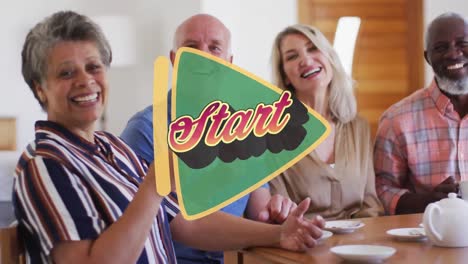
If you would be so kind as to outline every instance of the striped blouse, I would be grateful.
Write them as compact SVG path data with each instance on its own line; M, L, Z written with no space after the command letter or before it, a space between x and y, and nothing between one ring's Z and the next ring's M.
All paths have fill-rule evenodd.
M120 217L135 195L148 167L122 140L106 132L95 132L95 144L92 144L56 123L48 121L38 121L35 128L37 137L34 142L30 143L22 154L17 164L14 184L13 199L16 217L18 218L20 234L25 241L27 263L51 263L50 252L59 241L72 241L94 239ZM161 203L160 210L137 263L176 263L171 236L169 223L179 211L175 196L170 196Z

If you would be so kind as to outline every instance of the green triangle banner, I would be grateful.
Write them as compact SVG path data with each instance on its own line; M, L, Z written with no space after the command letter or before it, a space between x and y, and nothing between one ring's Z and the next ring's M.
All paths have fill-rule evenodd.
M173 71L171 121L169 125L163 125L167 120L167 103L166 99L168 62L162 64L159 57L155 64L154 117L155 166L158 192L166 195L170 189L171 182L166 175L173 175L181 211L185 219L197 219L224 207L266 183L307 155L329 135L330 127L323 117L297 100L289 91L284 91L254 75L232 64L209 54L190 48L180 48L177 53Z

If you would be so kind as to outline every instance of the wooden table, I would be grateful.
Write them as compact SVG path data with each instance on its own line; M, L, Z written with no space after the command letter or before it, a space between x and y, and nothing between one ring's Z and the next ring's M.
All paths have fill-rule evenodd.
M384 263L410 263L414 264L425 263L438 263L442 264L463 263L468 263L468 248L445 248L433 246L428 240L420 242L406 242L397 240L386 234L387 230L395 228L416 227L422 222L422 214L414 214L412 215L392 216L369 218L361 219L365 226L350 234L335 234L316 247L311 249L304 253L300 253L283 250L275 248L254 248L246 250L225 252L225 264L241 263L245 264L254 263L258 264L271 263L346 263L341 259L330 252L330 248L339 245L362 244L380 245L389 246L394 248L398 251Z

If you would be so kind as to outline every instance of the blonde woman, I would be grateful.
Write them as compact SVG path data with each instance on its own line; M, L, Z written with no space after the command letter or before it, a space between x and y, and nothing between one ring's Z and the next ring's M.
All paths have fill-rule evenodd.
M294 25L286 28L278 34L273 45L272 56L273 75L275 84L282 89L291 91L300 101L320 114L328 121L331 127L331 133L316 149L304 158L270 182L272 194L281 194L297 202L310 196L311 204L307 212L309 216L319 214L328 219L341 219L377 216L384 212L375 190L375 176L372 161L372 145L368 123L356 114L356 99L353 92L353 81L345 72L339 58L329 42L319 30L313 27L304 25Z

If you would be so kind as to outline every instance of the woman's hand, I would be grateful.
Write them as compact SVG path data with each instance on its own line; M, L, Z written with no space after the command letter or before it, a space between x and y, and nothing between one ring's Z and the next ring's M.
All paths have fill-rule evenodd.
M293 210L282 225L281 230L279 246L282 248L295 251L304 251L317 245L317 240L321 237L322 233L321 229L325 226L325 221L321 216L317 216L310 220L303 217L310 204L310 198L306 198Z
M290 198L283 196L279 194L274 194L271 198L266 206L266 208L259 213L258 217L257 217L259 221L269 223L282 224L286 220L289 215L297 206Z
M146 192L150 192L154 193L154 194L158 200L162 200L163 198L157 191L156 173L155 170L154 162L152 162L149 167L147 171L147 173L142 184L140 185L140 189L145 189Z

